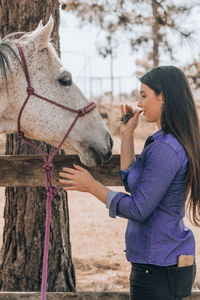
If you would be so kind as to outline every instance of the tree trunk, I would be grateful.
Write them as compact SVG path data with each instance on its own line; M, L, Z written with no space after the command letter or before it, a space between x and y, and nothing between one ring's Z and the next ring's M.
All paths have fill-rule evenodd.
M158 66L159 62L159 29L160 29L158 21L159 14L158 11L158 5L157 1L152 0L151 5L152 5L153 19L152 33L153 45L153 59L154 67Z
M5 222L0 270L0 287L1 291L40 291L41 287L42 267L44 243L46 207L46 191L43 187L33 188L12 188L6 188L6 201L4 214ZM52 209L51 226L49 248L49 258L47 288L48 291L75 291L75 276L71 256L71 248L69 236L69 224L67 198L66 193L59 191L52 201ZM51 13L54 20L53 42L59 52L59 38L58 34L59 22L59 0L45 0L41 1L37 0L2 0L0 3L1 35L2 37L12 32L23 31L31 31L35 29L41 19L46 23ZM37 152L16 138L16 135L7 135L6 154L34 154ZM44 143L37 142L47 154L51 147Z

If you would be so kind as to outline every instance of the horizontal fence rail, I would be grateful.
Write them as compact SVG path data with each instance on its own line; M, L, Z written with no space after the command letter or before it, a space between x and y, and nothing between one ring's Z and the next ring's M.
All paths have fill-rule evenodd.
M45 186L45 175L43 169L44 162L40 155L5 155L0 157L0 187L18 187L22 186L27 187L41 186ZM122 182L119 174L120 166L120 155L113 155L112 159L101 167L87 168L95 178L105 185L110 186L121 186ZM73 163L81 165L86 168L86 167L81 164L78 155L57 155L54 159L53 178L52 182L59 187L59 183L55 181L59 178L58 174L64 166L69 167L73 167Z
M100 293L92 292L85 292L73 293L71 292L67 293L63 292L63 293L59 292L55 293L51 292L53 293L47 293L47 295L46 299L49 300L72 300L70 299L79 300L128 300L129 298L129 294L125 292L124 293L114 292L104 292ZM0 293L0 300L41 300L41 293L35 292L4 292Z
M47 293L47 300L69 300L73 299L80 300L129 300L129 293L127 292L84 292L70 293L72 292L67 293L61 292L63 293L56 292L58 293ZM41 294L36 292L0 292L0 300L40 300L41 298ZM193 292L191 296L184 298L184 300L200 300L200 292Z

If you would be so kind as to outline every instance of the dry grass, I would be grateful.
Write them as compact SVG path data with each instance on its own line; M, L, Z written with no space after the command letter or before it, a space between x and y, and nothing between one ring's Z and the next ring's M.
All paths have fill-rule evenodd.
M127 220L121 218L111 219L108 215L108 211L103 204L98 201L94 197L87 193L73 192L68 192L69 201L70 221L70 229L73 259L76 271L77 283L77 291L108 291L112 290L125 291L129 289L129 284L128 279L130 270L130 266L125 257L124 252L125 246L124 237ZM107 113L109 118L104 120L114 136L114 153L119 153L120 149L119 126L119 119L120 111L119 104L110 104L108 103L99 108L101 113ZM143 147L144 142L147 137L157 130L155 125L148 125L142 117L135 136L136 153L140 153ZM195 282L195 286L200 286L199 276L200 270L200 264L199 260L200 254L200 236L199 229L191 225L186 217L185 224L192 229L195 236L196 244L197 274ZM2 243L3 215L4 199L4 188L0 188L0 243ZM111 187L117 191L123 191L123 187ZM5 148L1 145L2 151Z

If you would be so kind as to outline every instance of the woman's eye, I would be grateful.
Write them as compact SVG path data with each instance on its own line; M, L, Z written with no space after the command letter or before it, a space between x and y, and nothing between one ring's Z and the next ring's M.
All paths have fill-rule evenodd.
M72 79L66 76L61 78L60 77L59 82L64 86L71 86L72 84Z

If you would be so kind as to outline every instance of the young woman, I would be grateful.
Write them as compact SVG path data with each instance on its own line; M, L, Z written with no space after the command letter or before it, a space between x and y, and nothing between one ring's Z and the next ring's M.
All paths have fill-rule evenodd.
M65 185L64 190L75 190L91 193L104 203L109 210L109 215L114 218L118 216L128 219L126 234L126 256L132 265L130 280L130 291L132 300L154 300L175 299L179 300L190 295L196 272L195 255L195 243L192 231L184 225L183 220L185 213L185 203L187 199L194 223L199 227L200 221L200 132L198 117L191 91L187 80L182 71L173 66L164 66L155 68L140 78L141 84L139 106L148 122L156 122L159 130L147 139L142 153L135 160L134 145L134 132L139 120L139 111L135 110L128 106L121 106L122 116L126 113L131 111L135 114L126 124L122 123L120 127L121 135L121 169L120 173L127 193L117 192L112 191L93 178L89 172L80 166L74 164L74 169L68 168L63 168L61 183Z

